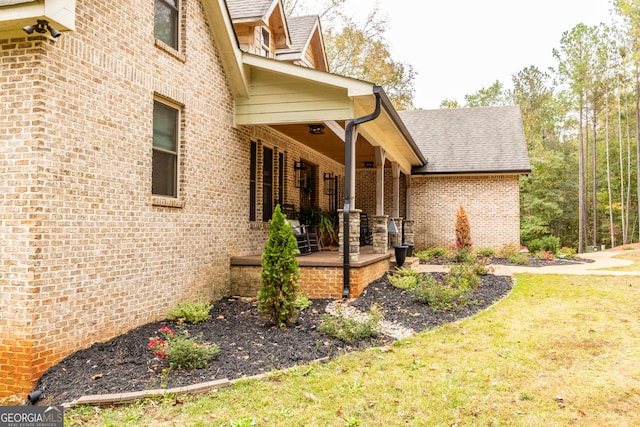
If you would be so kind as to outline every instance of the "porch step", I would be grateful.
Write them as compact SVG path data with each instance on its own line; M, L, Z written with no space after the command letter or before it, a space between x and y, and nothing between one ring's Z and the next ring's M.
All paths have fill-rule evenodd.
M402 267L405 269L415 269L419 266L420 262L419 258L415 257L406 257L405 261ZM395 258L396 257L392 257L390 261L390 270L392 271L396 269L396 265L397 265Z

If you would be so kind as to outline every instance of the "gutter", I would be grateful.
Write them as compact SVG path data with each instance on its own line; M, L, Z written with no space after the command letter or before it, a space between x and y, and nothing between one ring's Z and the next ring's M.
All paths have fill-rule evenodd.
M533 171L530 169L516 169L494 170L480 170L472 171L474 170L464 171L424 171L414 167L410 175L417 176L421 175L426 176L441 176L460 175L464 176L479 175L500 175L504 174L515 175L528 175Z
M384 94L380 86L373 86L373 93L376 98L376 104L374 112L368 115L360 117L348 122L345 128L345 183L344 196L343 219L343 291L342 298L348 298L350 290L350 231L349 222L350 210L352 163L353 127L360 124L373 120L379 116L381 112L381 93Z

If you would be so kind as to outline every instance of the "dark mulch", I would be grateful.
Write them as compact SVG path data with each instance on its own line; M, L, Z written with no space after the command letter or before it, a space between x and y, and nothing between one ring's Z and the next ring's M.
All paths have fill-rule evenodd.
M391 343L393 339L384 336L347 344L318 330L318 326L329 300L314 300L311 307L301 312L295 324L284 330L280 330L261 317L255 303L226 298L214 303L211 319L198 325L188 325L187 329L192 336L202 333L205 341L220 345L220 354L204 369L172 371L163 375L166 363L156 357L147 348L148 339L158 335L158 329L163 326L175 327L174 322L164 321L150 323L107 341L76 352L49 369L40 379L35 389L43 391L43 397L39 404L55 405L71 401L84 395L127 392L166 387L171 388L224 378L235 379L289 367L322 358L330 358L346 353ZM375 301L382 306L386 320L396 321L416 330L421 330L466 317L486 307L512 289L510 277L485 276L473 297L476 302L456 312L434 313L428 306L414 302L410 294L391 286L386 277L370 284L355 304L365 312Z
M539 267L558 265L572 265L596 262L592 259L582 258L570 258L562 259L558 258L552 261L536 259L530 256L526 264L518 264L509 262L506 258L501 258L491 257L490 264L509 266L516 266ZM451 264L451 260L441 257L435 257L424 264L439 265Z
M376 302L382 307L385 320L396 322L412 329L419 331L470 316L489 306L509 292L512 286L512 277L488 275L482 277L481 284L473 293L470 299L470 304L462 307L457 311L436 313L430 307L414 300L412 294L408 291L394 288L386 278L375 281L368 285L353 306L365 312ZM441 279L444 273L430 273L437 279Z

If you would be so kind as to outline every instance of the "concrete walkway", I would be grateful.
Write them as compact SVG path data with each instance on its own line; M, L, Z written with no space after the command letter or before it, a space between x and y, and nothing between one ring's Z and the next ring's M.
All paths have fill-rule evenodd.
M620 276L627 275L636 276L640 275L640 271L622 271L608 270L608 268L626 266L634 263L631 261L612 258L619 254L634 252L622 250L618 251L613 250L582 254L579 257L587 259L592 259L596 262L568 265L557 265L541 267L517 266L508 266L494 265L495 270L494 274L499 275L510 275L516 273L557 274L594 275L613 275ZM425 272L442 272L447 270L444 266L436 265L420 264L417 270Z

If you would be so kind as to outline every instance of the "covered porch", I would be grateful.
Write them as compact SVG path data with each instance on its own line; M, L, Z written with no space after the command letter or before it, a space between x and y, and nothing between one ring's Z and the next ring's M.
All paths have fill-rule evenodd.
M302 269L300 283L309 296L320 298L337 298L357 295L370 282L382 276L389 269L392 256L388 249L396 244L413 242L413 229L411 215L411 171L413 167L425 165L426 161L382 88L371 83L303 67L295 66L245 53L242 60L249 77L248 97L236 100L236 125L252 128L267 127L278 135L301 144L301 149L282 149L282 172L278 168L277 192L267 185L257 189L257 197L262 190L263 227L269 218L270 200L263 195L278 194L272 200L302 208L316 205L322 196L329 196L329 205L339 213L338 251L322 252L298 258ZM231 288L238 294L255 295L259 281L260 254L231 258ZM361 247L361 217L368 221L372 239ZM315 155L328 159L334 166L329 167L320 161L308 161ZM257 133L259 143L268 148L267 133ZM358 183L359 171L365 171L366 187ZM366 211L356 205L356 201L367 199ZM366 188L361 196L356 197L357 188ZM389 235L390 224L399 231ZM260 164L264 161L258 154L254 163Z

